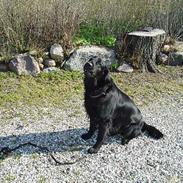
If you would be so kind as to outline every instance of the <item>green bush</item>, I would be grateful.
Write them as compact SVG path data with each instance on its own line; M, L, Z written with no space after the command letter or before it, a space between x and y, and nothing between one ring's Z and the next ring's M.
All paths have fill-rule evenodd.
M114 46L115 40L115 34L110 34L106 33L106 28L102 25L98 25L94 23L86 24L87 23L80 25L79 31L76 34L73 39L74 44L77 45L89 45L93 44L98 45L104 45L110 47Z

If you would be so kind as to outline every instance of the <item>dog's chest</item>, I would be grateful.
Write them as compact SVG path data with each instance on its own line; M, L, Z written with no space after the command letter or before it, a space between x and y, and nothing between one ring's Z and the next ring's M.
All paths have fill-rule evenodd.
M85 101L85 107L87 112L90 117L93 116L97 117L98 118L102 118L110 114L108 113L111 113L111 109L108 103L108 100L103 99L105 98L95 99L95 100L87 98Z

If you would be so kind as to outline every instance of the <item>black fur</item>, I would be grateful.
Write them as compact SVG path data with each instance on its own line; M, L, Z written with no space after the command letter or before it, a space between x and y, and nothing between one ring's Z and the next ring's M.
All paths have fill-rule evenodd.
M150 136L156 139L162 138L163 134L156 128L146 124L143 120L142 115L140 111L131 99L116 86L109 74L109 71L100 58L96 57L93 57L85 64L84 69L84 76L85 96L85 105L86 111L90 119L90 125L88 133L81 135L84 140L91 138L95 131L95 130L99 129L96 143L93 147L88 150L89 153L97 153L99 149L108 135L122 134L122 144L128 143L131 139L140 135L145 132Z

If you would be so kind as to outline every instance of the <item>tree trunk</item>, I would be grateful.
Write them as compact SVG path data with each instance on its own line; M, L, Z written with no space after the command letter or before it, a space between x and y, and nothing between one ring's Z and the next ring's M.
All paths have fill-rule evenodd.
M117 38L116 45L116 51L118 59L122 62L126 61L127 63L131 64L134 68L139 69L140 69L144 72L153 72L155 73L160 72L157 67L156 65L157 55L159 55L161 46L165 39L165 31L158 29L153 29L149 31L147 31L147 30L128 33L124 35Z

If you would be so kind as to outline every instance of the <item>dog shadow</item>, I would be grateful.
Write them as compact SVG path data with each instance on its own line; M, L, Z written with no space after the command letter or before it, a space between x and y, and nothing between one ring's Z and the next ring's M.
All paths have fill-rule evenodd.
M26 145L16 149L13 153L15 154L14 155L20 154L18 155L28 155L36 153L52 153L61 152L61 153L69 151L82 151L87 154L87 149L92 146L93 146L96 141L96 133L94 134L92 138L86 141L81 138L82 134L87 132L88 129L82 128L78 128L76 129L70 129L62 131L54 132L32 133L20 135L0 136L0 152L3 148L7 148L13 149L23 144L28 144ZM115 137L109 137L104 144L119 143L119 137L117 136ZM29 143L37 145L35 146L31 145L26 143ZM47 149L46 151L42 150L46 148Z

